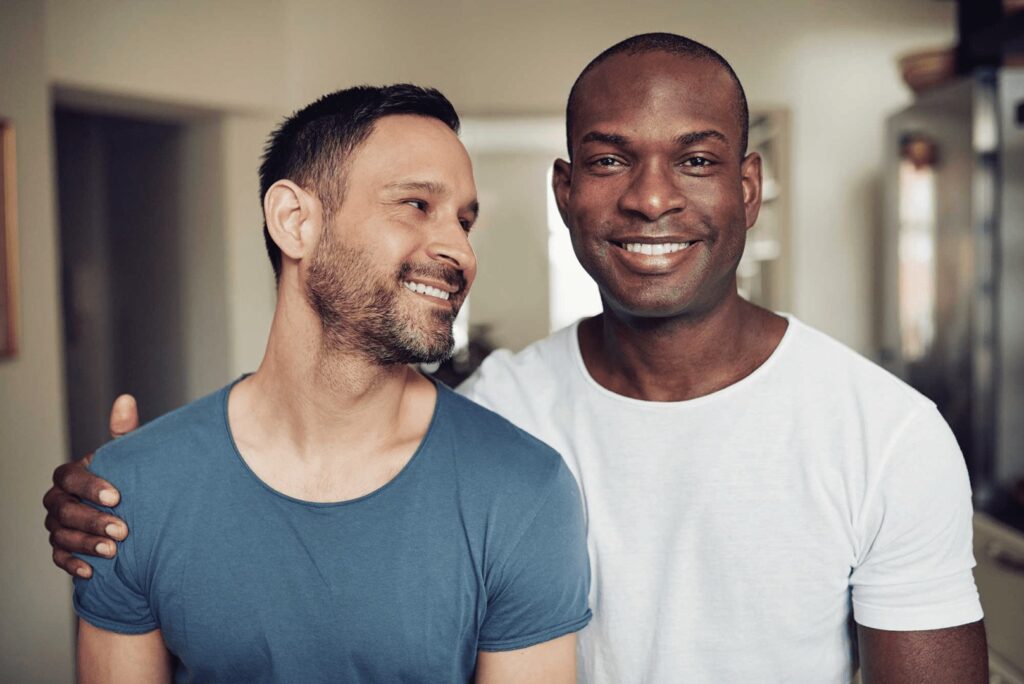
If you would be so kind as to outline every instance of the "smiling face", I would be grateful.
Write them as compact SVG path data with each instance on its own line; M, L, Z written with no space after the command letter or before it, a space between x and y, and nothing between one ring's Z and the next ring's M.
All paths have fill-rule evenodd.
M735 270L743 251L746 230L756 219L760 203L760 158L754 153L741 160L741 129L736 112L736 86L724 68L709 61L659 51L611 56L582 78L573 113L572 163L555 162L554 193L579 261L599 285L606 308L623 315L647 319L703 314L736 294Z
M327 343L337 350L359 350L380 364L438 361L450 355L453 346L452 325L475 277L476 260L467 235L477 216L476 191L469 157L455 134L444 123L428 117L399 115L378 119L371 134L350 157L345 170L346 183L343 203L326 225L305 273L307 299L321 320Z

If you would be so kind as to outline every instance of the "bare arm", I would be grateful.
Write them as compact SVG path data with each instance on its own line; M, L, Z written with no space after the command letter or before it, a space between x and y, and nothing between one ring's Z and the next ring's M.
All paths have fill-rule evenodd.
M574 684L576 680L576 635L572 633L528 648L498 652L478 652L475 684Z
M70 574L86 578L91 577L92 569L87 563L72 556L74 552L111 558L116 552L116 541L122 541L128 532L125 522L114 516L102 513L80 501L84 499L100 505L113 506L119 502L119 492L108 482L91 474L87 469L92 457L91 453L80 459L58 467L53 475L54 486L44 495L43 504L47 511L45 525L50 534L50 543L53 548L53 562ZM113 404L109 423L111 436L116 438L139 427L135 399L128 395L121 395Z
M166 648L159 630L137 635L120 634L98 628L80 618L77 648L78 683L83 684L114 684L144 682L155 684L170 683L172 675L172 659Z
M989 681L986 639L983 621L945 629L903 632L873 629L858 625L857 629L863 680L864 684L915 683L985 684Z

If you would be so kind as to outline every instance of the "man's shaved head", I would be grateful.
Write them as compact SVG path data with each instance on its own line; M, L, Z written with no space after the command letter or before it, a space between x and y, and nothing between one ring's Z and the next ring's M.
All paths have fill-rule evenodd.
M741 135L739 149L741 159L746 153L749 125L749 112L743 87L731 66L721 55L712 49L698 42L680 35L668 33L647 33L628 38L608 48L592 60L583 70L574 82L568 98L566 114L567 140L569 159L572 160L574 127L578 97L585 77L603 62L611 57L621 54L634 55L655 52L661 52L678 55L698 60L706 60L719 65L728 73L736 88L736 95L734 103L735 114Z

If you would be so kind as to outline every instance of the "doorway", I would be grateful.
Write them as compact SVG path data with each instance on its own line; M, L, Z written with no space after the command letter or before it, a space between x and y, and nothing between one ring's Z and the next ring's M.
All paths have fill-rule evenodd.
M217 153L215 128L208 122L181 121L114 114L60 105L54 111L60 227L66 392L71 455L78 456L107 441L108 410L115 396L127 392L137 396L142 421L164 414L227 380L227 350L223 264L223 242L216 209L216 192L195 192L196 176L210 175L209 164ZM207 388L194 380L198 374L209 375Z

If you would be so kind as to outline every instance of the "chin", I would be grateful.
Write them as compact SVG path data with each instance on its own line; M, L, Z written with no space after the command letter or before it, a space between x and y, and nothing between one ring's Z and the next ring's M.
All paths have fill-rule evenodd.
M407 329L395 339L386 361L392 363L441 363L450 358L454 350L454 337L450 323L435 328L419 327L412 329Z
M645 319L661 319L689 315L697 312L701 308L697 302L697 298L690 293L670 292L646 292L634 290L622 293L610 293L603 290L601 294L605 309L625 317Z
M647 306L615 304L609 308L619 317L653 322L686 316L695 313L685 306L676 305Z

